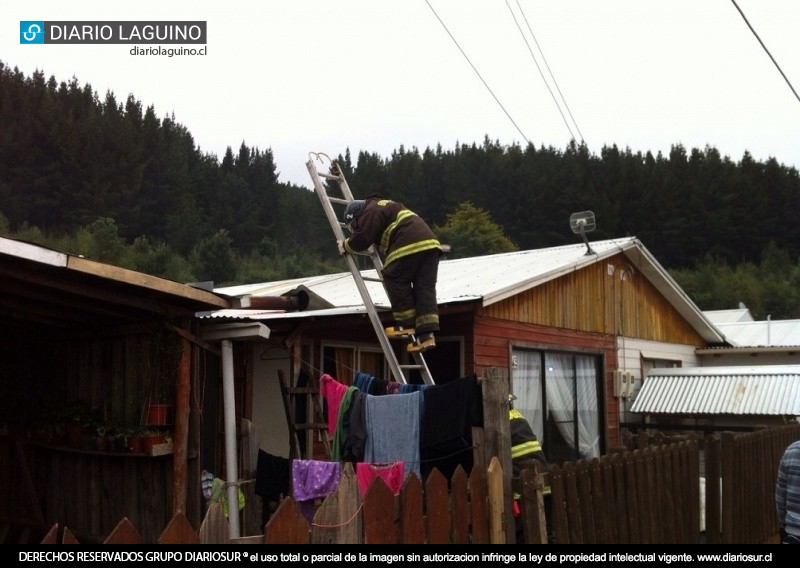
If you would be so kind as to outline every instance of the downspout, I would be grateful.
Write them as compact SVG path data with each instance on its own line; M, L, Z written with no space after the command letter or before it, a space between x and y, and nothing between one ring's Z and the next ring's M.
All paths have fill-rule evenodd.
M224 420L224 429L227 488L229 538L240 538L240 531L238 500L238 482L236 435L234 384L233 341L229 339L223 339L221 343L223 396Z

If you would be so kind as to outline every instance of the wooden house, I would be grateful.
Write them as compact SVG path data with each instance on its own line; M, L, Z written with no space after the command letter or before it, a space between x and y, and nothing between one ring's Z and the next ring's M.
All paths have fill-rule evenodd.
M441 326L436 348L424 356L437 384L491 368L507 369L516 406L527 416L552 462L599 456L620 443L620 417L634 386L651 368L667 361L689 366L697 364L696 349L724 343L722 336L637 238L624 238L551 248L441 261L437 289ZM280 309L212 310L198 315L199 319L224 322L259 321L270 327L269 341L246 346L252 351L238 359L247 376L249 407L261 449L278 456L290 456L290 439L278 377L281 372L294 384L328 374L349 385L358 371L389 379L389 370L350 272L216 289L226 296L256 299L303 295L307 309L290 313ZM369 282L370 270L363 272L373 302L387 325L391 324L388 301L379 283ZM400 364L409 362L402 342L394 344ZM303 445L308 453L313 447L309 439ZM418 377L410 376L408 382L420 382Z
M124 515L152 541L173 513L181 510L197 528L205 509L199 481L203 470L246 482L253 473L254 449L285 457L291 454L286 402L281 390L281 373L291 384L318 379L324 372L349 385L358 371L389 379L388 366L350 272L207 290L172 282L9 239L0 239L0 322L3 330L2 385L7 407L0 415L4 490L0 522L14 518L17 525L44 526L58 520L87 542L104 537ZM516 407L525 413L554 463L605 454L620 442L620 423L632 389L650 369L668 362L697 366L697 349L723 345L725 340L637 238L627 238L440 262L437 293L442 325L435 349L424 354L436 384L498 368L508 376ZM132 437L132 430L144 424L144 404L161 392L172 393L169 423L154 426L171 434L172 442L156 452L109 451L110 446L92 446L99 434ZM65 421L72 416L91 428L72 446L64 436ZM385 324L390 324L389 304L380 284L367 283ZM312 430L302 442L307 456L314 450ZM407 358L402 342L394 343L398 359Z
M220 384L220 344L202 337L195 315L197 311L231 307L230 301L219 294L11 239L0 237L0 399L3 403L0 409L0 529L6 541L32 542L54 523L66 526L83 542L98 542L125 516L152 542L177 510L199 527L203 508L199 477L204 468L215 471L220 435L217 424L218 411L209 402L219 398L212 386ZM146 429L161 437L158 447L133 447L133 440ZM150 403L167 404L168 413L148 418ZM205 402L199 395L208 392Z

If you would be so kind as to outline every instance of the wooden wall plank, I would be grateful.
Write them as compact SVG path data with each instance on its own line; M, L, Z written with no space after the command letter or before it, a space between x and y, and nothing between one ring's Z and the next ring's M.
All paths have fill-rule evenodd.
M310 544L310 528L308 522L295 502L289 497L285 497L264 527L265 544Z
M472 521L472 544L489 544L489 521L487 487L487 479L482 468L475 465L470 474L468 486L470 497L470 513Z
M398 544L398 528L395 516L395 497L382 478L376 477L370 485L364 498L363 507L363 527L364 533L363 540L364 544Z
M489 532L491 544L506 544L508 541L507 532L513 532L513 525L509 526L506 522L506 512L505 507L507 494L504 491L504 474L499 461L495 455L490 461L487 471L487 487L489 511Z
M460 464L458 465L451 478L450 491L450 499L452 515L452 529L451 540L453 544L470 544L469 528L471 523L470 514L469 499L466 473Z
M549 469L551 492L551 500L552 504L551 508L553 519L552 520L555 544L569 544L569 523L567 515L565 480L562 468L557 464L550 464Z
M103 544L142 544L145 542L137 530L126 517L123 517L103 542Z
M157 544L199 544L200 540L199 536L186 517L181 511L174 515L157 540Z
M336 491L326 497L314 516L311 539L312 544L362 544L362 523L360 490L354 472L352 463L346 462Z
M451 515L449 509L448 482L439 470L434 468L428 476L424 485L427 537L426 544L451 544Z
M624 482L624 488L620 493L626 497L623 505L624 509L627 513L629 541L630 544L638 544L642 543L640 525L640 504L637 477L636 464L637 450L625 454L623 458Z
M591 461L583 459L576 462L575 473L576 485L578 490L579 510L581 511L580 518L582 533L581 543L595 544L597 542L595 531L595 523L593 511L591 477L589 466Z

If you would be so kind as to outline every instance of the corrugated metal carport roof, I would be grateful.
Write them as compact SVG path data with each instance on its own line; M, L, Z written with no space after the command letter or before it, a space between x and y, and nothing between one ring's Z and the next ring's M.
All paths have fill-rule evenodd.
M631 412L645 414L714 415L751 415L800 416L800 365L746 366L674 368L658 368L650 370L631 408Z

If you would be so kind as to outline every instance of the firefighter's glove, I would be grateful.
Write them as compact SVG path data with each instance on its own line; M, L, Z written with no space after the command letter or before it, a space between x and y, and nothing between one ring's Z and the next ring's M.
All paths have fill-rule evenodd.
M344 255L347 252L345 248L345 240L337 240L337 244L338 250L340 255Z

